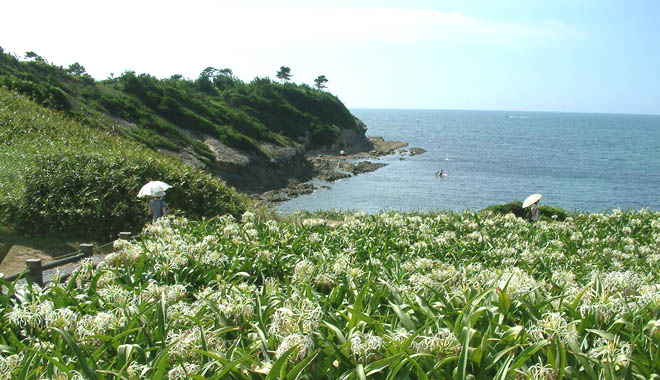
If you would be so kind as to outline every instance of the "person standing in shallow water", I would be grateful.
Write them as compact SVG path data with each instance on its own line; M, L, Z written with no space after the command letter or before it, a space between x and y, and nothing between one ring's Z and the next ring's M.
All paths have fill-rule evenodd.
M152 215L152 221L155 222L161 217L166 215L169 213L169 209L166 203L162 198L164 197L165 193L164 191L158 191L153 194L154 198L149 202L148 209L149 215Z

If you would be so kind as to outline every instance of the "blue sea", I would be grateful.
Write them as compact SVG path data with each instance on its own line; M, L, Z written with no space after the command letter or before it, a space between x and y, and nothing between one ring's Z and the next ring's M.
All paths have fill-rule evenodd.
M660 115L639 115L490 111L398 110L352 109L352 113L367 124L367 136L381 136L388 140L408 142L409 146L422 148L428 151L418 156L394 155L376 160L389 165L374 172L360 175L332 183L317 181L316 186L327 185L329 189L321 188L313 193L280 204L277 209L282 213L335 209L360 210L370 213L392 210L403 211L478 210L490 205L520 200L533 193L542 193L541 205L555 206L571 211L599 212L615 209L660 209ZM445 178L437 178L434 173L442 168L449 175Z

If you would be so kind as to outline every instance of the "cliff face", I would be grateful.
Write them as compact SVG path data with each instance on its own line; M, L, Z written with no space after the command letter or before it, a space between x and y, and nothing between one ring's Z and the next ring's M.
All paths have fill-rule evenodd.
M261 150L266 153L266 157L249 150L244 150L228 146L213 137L205 136L202 141L215 154L213 173L231 185L242 191L250 193L261 193L266 191L285 188L292 182L302 182L307 181L318 175L314 165L308 161L307 157L323 154L338 154L342 151L349 153L367 152L373 149L373 145L366 136L366 125L360 120L355 118L355 128L345 129L336 128L340 133L338 137L329 140L322 146L313 150L309 148L309 143L305 141L287 146L279 146L265 141L260 144Z

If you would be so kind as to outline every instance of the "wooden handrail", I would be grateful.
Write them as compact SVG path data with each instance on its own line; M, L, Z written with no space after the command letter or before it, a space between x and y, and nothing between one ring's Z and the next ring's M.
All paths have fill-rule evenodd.
M41 259L26 259L26 270L20 273L14 274L3 278L4 281L12 282L21 277L25 276L28 280L41 286L44 284L43 277L43 271L61 266L67 264L78 261L84 258L93 256L94 248L94 244L82 243L80 246L80 251L65 255L64 257L53 261L47 264L43 265ZM118 235L118 239L123 240L129 240L133 237L131 232L120 232ZM111 242L101 246L105 247L113 243Z

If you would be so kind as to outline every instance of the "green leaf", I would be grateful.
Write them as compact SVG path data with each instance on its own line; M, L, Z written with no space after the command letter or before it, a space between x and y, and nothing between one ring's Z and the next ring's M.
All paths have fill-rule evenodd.
M31 366L33 361L37 355L37 353L33 351L26 355L21 363L22 363L21 368L18 379L29 379L33 377L29 374L30 366ZM33 373L41 371L41 368L36 368L33 372Z
M587 286L580 292L576 298L570 305L570 310L575 311L579 304L581 300L581 299L590 287L588 286Z
M355 371L357 377L361 380L366 380L366 376L363 365L360 363L359 362L356 366Z
M70 370L67 366L60 362L59 358L53 357L49 355L44 352L42 352L35 350L30 349L30 351L34 352L40 356L44 358L58 368L59 370L68 375L70 374Z
M509 311L511 304L510 298L507 293L503 290L497 289L499 303L499 307L500 309L503 313L507 313ZM507 284L508 286L508 281Z
M516 339L517 339L524 330L524 326L516 325L506 330L502 335L501 339L504 340L511 340L511 338Z
M491 364L486 367L487 371L489 369L498 363L504 355L508 354L512 351L515 350L521 346L517 343L516 345L508 347L500 351L490 360Z
M564 376L566 366L567 362L566 355L566 351L563 343L557 338L556 337L558 347L559 359L559 364L557 369L559 370L559 376L558 380L562 380Z
M396 354L389 357L372 362L366 365L364 368L367 376L371 376L371 375L381 371L386 368L392 363L404 355L401 352Z
M53 327L51 329L61 335L66 343L71 348L75 355L78 363L86 378L92 380L99 379L96 373L89 364L86 359L89 355L85 355L84 350L76 343L73 340L67 333L57 328Z
M432 355L428 354L416 354L411 356L407 356L408 359L410 363L412 363L416 370L417 375L417 379L426 380L428 380L428 377L422 368L419 364L415 359L415 357L423 356L427 356L432 357Z
M166 347L167 330L167 326L166 322L167 318L167 304L165 296L165 293L162 293L160 301L156 304L156 311L158 326L161 337L161 347Z
M468 361L469 345L471 334L472 329L468 327L463 327L463 343L461 351L459 358L459 362L457 367L458 371L458 379L465 380L467 375L466 373L467 363Z
M361 312L355 310L348 306L343 307L351 313L351 321L350 319L348 328L350 329L354 327L361 321L363 321L372 326L376 325L377 324L375 320Z
M542 341L532 345L528 347L520 354L516 357L516 361L511 365L510 371L519 368L527 362L527 360L539 350L547 345L547 342Z
M345 344L346 343L346 339L344 335L341 331L340 329L326 321L323 321L324 324L334 332L337 337L340 341L341 344Z
M568 352L572 353L576 357L587 373L590 379L594 380L598 380L599 376L597 375L591 362L594 358L589 357L582 352L579 347L575 342L569 341L569 348L572 350Z
M397 315L405 328L410 331L416 330L415 329L415 325L410 317L407 313L403 312L399 306L389 302L390 306L394 311Z
M152 368L154 374L151 380L162 380L166 378L166 374L169 368L168 355L169 347L167 347L160 351L157 356L153 363Z
M602 330L594 329L586 329L586 331L593 333L609 341L612 341L616 339L614 334Z
M221 357L218 355L208 351L198 350L193 351L204 356L212 359L221 364L222 364L221 370L212 377L211 376L210 380L220 380L225 378L230 372L234 371L234 373L244 378L245 378L244 374L240 371L235 368L239 365L244 362L248 362L254 360L248 356L240 358L231 362L226 359Z
M15 354L18 352L16 348L9 346L4 345L0 345L0 352L5 353L11 355Z
M502 367L499 368L495 376L495 379L500 380L505 380L507 379L507 375L510 369L511 364L514 358L514 355L510 355Z
M319 353L321 349L317 349L314 353L310 355L292 368L287 374L286 377L287 380L294 380L298 378L302 372L309 364L313 360L314 360Z
M265 380L275 380L284 378L283 373L287 372L286 371L286 363L288 358L291 354L298 347L292 347L283 354L272 366L270 371Z

